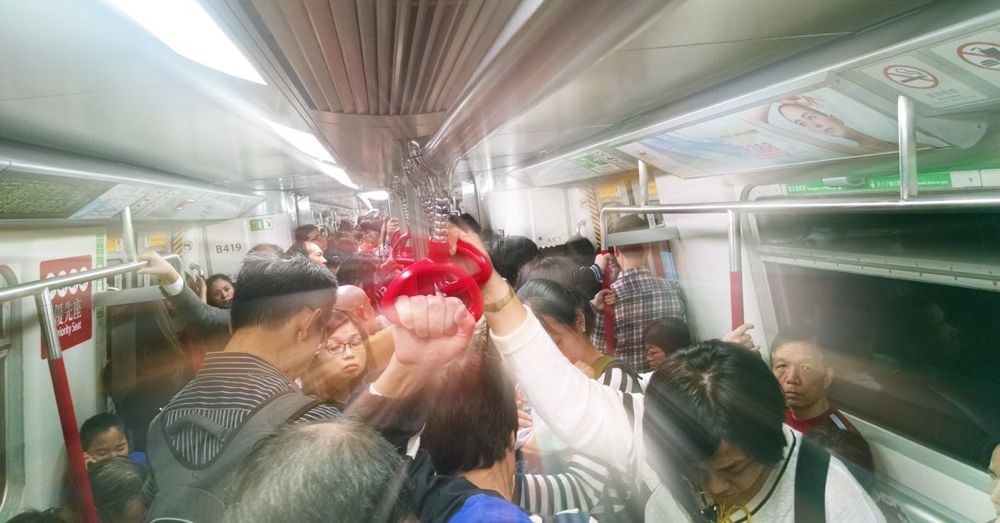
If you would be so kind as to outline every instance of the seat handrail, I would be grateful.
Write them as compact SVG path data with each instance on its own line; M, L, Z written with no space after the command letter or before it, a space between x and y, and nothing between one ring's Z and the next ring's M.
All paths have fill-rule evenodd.
M149 266L147 261L136 261L113 266L103 267L91 270L24 283L10 287L0 288L0 302L39 295L45 289L53 290L113 276L134 272ZM179 256L175 254L164 256L166 260L179 260Z

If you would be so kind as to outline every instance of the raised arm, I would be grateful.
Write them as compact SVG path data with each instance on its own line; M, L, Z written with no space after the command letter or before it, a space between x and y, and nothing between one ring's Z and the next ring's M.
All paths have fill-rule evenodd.
M424 394L424 386L435 372L468 347L475 323L460 299L435 296L402 297L394 303L396 315L392 333L395 349L384 372L366 389L355 396L345 414L370 425L398 447L405 447L409 438L419 432L425 421L427 407L433 399Z
M506 282L495 272L483 287L486 310L485 316L494 341L516 381L522 388L529 402L556 435L570 447L581 453L595 457L626 473L636 460L633 424L624 405L623 395L588 378L571 364L560 352L534 315L518 299ZM451 240L461 239L486 252L479 237L453 228ZM641 403L641 395L634 395L634 404Z
M173 266L154 251L148 249L139 254L139 259L149 262L148 267L140 271L140 273L158 276L163 293L184 319L198 330L204 334L211 334L229 332L229 311L211 306L206 303L192 290L185 285L179 273Z

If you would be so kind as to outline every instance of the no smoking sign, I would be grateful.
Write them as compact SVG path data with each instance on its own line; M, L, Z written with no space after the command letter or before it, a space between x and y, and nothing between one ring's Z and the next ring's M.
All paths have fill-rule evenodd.
M937 87L940 83L939 79L930 72L920 68L906 65L888 65L883 70L883 75L892 82L907 87L917 89L932 89Z

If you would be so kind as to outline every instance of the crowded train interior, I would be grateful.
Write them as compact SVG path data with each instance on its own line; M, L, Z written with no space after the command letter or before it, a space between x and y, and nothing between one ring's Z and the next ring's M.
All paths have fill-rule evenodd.
M1000 522L1000 1L977 0L1 0L0 5L0 520L20 523L269 522Z

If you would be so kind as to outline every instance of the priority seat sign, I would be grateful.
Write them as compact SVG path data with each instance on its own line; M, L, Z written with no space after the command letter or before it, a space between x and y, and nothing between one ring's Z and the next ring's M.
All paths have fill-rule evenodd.
M62 350L66 350L92 338L93 321L92 302L93 281L57 289L51 292L53 310L57 325L56 326ZM41 261L39 271L41 279L48 279L92 270L92 256L81 256ZM43 335L41 341L42 359L47 358L45 336Z

